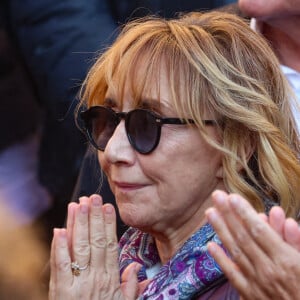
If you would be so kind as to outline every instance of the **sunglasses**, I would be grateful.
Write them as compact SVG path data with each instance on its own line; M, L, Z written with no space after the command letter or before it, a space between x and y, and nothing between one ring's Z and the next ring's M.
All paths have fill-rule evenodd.
M157 146L160 140L161 130L162 125L166 124L183 125L189 123L193 124L195 122L191 119L185 120L178 118L163 118L151 111L146 109L135 109L128 112L116 112L111 108L103 106L94 106L79 114L83 122L85 131L90 143L97 149L101 151L104 151L107 144L121 120L124 119L126 132L129 141L132 147L141 154L147 154L153 151ZM208 125L212 125L216 122L212 120L203 120L204 124Z

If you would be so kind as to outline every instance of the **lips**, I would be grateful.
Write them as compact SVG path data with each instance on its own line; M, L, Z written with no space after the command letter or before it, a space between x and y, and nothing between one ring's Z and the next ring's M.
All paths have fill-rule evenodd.
M115 186L117 188L123 191L127 191L136 190L143 188L147 185L143 184L135 183L123 182L117 181L113 181L113 183Z

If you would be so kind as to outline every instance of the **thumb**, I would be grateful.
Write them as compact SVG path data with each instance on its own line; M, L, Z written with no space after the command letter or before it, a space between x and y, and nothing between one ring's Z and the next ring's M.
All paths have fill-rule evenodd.
M137 298L139 293L139 287L137 275L142 266L142 265L135 262L130 264L129 264L124 271L122 275L121 282L121 288L124 296L126 300L133 300Z
M138 284L139 286L138 296L139 295L141 295L145 289L151 281L152 280L149 279L142 281Z

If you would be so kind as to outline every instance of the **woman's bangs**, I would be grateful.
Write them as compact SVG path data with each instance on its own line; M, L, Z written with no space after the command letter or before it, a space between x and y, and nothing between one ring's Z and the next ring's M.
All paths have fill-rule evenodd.
M120 97L121 105L124 100L125 90L129 88L134 106L138 107L141 100L143 100L148 94L153 94L153 90L157 91L159 95L159 85L160 81L158 80L164 59L163 51L158 45L154 45L152 41L148 40L142 44L140 43L135 44L128 48L126 52L123 53L118 63L115 67L113 74L113 77L109 83L111 89L111 82L113 82L112 88L115 89L116 93Z

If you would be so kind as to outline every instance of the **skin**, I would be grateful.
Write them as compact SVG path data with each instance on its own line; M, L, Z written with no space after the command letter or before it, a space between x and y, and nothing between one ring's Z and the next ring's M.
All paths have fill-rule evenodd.
M299 14L300 10L299 5L299 0L238 0L238 4L241 10L248 15L259 18L269 19L277 17L283 17L287 15Z
M103 205L102 198L98 195L93 195L89 197L82 197L79 204L75 203L71 203L68 208L68 218L67 229L55 229L52 244L50 264L51 264L51 274L49 290L49 299L136 299L139 292L139 288L136 275L140 267L138 264L133 263L126 270L122 279L122 286L120 283L117 258L118 254L117 238L115 233L116 227L116 214L113 206L109 204ZM70 265L72 261L77 261L80 266L86 266L88 263L88 269L81 271L80 276L74 276L71 271Z
M268 218L264 215L258 214L253 210L245 199L232 195L226 195L218 192L212 197L215 207L206 212L209 221L213 226L232 257L232 262L217 245L210 244L209 249L212 255L216 259L231 282L237 289L244 299L298 299L300 292L297 281L300 277L300 265L294 262L299 261L300 237L300 231L297 222L291 218L286 219L283 210L279 207L272 208ZM300 72L300 43L299 39L300 29L300 0L238 0L239 7L245 14L262 22L262 33L271 43L280 61L284 65L294 69ZM238 198L238 205L232 200Z
M239 0L238 3L241 10L248 16L257 18L259 21L263 21L262 33L271 43L281 63L282 64L300 72L300 42L299 38L300 32L300 0Z
M164 125L162 128L161 139L156 149L148 155L139 154L131 147L125 132L124 122L121 122L115 131L104 152L98 152L99 160L102 168L107 175L110 185L115 196L122 220L127 224L152 234L155 238L159 254L163 263L169 260L190 235L196 231L205 222L204 215L205 209L211 205L210 196L212 191L217 187L224 189L222 174L221 154L206 143L195 127L185 126ZM163 69L160 78L160 91L151 88L146 94L144 99L151 99L157 106L158 91L162 101L158 112L164 116L178 116L172 107L171 96L169 92L167 77ZM118 97L112 90L108 89L107 98L113 99L116 104L116 110L128 111L132 109L130 91L126 91L122 109L117 104ZM210 126L206 128L211 135L218 138L214 127ZM203 118L213 118L208 115ZM149 86L156 86L154 82Z
M297 223L292 219L286 219L283 210L278 207L274 207L271 211L269 217L257 213L245 199L238 195L234 194L229 195L221 191L215 191L212 196L214 207L207 210L206 215L209 222L214 228L223 243L228 250L231 257L231 260L219 246L214 243L209 243L208 250L221 267L224 272L230 281L238 291L242 299L281 299L286 300L299 299L300 295L299 283L300 273L300 265L294 262L300 261L300 230Z
M124 222L152 234L155 240L162 263L166 263L195 231L205 223L205 211L211 204L211 194L216 188L224 189L222 174L221 154L204 140L196 127L185 125L163 125L159 146L151 153L143 155L135 151L130 144L126 135L124 121L121 121L108 143L104 152L98 152L99 161L108 178L111 188L115 195L120 214ZM69 206L67 229L55 229L51 255L50 299L104 299L135 299L148 282L137 283L136 275L140 266L136 264L129 266L120 282L119 274L115 214L112 206L107 204L102 207L102 199L95 195L81 198L79 204L74 203ZM177 116L172 104L172 98L169 92L167 77L162 67L159 79L160 91L150 87L155 87L154 81L150 84L141 106L153 108L163 116ZM125 92L123 104L120 108L118 96L109 86L106 96L106 104L119 111L128 111L134 109L129 88ZM80 266L90 265L80 276L73 276L70 266L72 261L77 261ZM208 125L207 130L210 135L217 139L216 128ZM158 91L162 102L158 103ZM213 116L207 115L203 118L213 118Z

